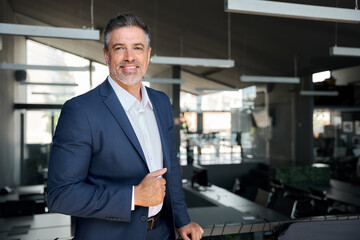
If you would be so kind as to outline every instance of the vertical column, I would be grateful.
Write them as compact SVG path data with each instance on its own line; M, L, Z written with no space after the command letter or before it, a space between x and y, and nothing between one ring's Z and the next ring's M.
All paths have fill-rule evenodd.
M89 77L90 89L94 88L93 87L93 72L92 74L93 68L93 62L94 61L90 60L89 65Z
M19 184L25 185L26 181L25 168L25 114L23 111L20 115L20 166L21 170L20 174L21 178L21 183Z
M302 96L298 95L297 100L296 108L297 112L296 119L296 139L295 143L296 149L296 155L295 164L298 165L307 166L312 164L314 160L313 151L313 110L314 100L312 96ZM303 90L313 90L313 85L311 76L301 78Z
M181 127L180 116L180 84L172 84L172 96L173 94L172 104L174 116L174 132L175 146L178 152L179 152L180 144L180 131ZM181 67L179 66L173 66L172 69L172 77L173 79L177 79L181 78Z
M201 139L203 135L202 136L203 130L203 113L201 109L202 96L197 96L197 136L199 137L197 137L199 141L199 145L197 146L198 156L198 163L200 164L201 147L200 140Z
M197 96L197 132L198 134L202 134L203 130L203 114L201 108L202 96Z

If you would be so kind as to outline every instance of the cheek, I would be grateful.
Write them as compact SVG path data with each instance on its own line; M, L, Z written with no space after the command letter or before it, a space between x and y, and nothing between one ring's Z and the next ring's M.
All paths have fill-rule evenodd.
M117 58L118 57L113 57L109 62L110 65L113 66L117 66L119 62Z

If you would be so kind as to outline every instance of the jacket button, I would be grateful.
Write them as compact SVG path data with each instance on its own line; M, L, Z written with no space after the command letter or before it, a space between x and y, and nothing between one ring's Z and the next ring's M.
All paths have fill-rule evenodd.
M141 221L145 222L146 220L147 222L147 217L145 216L141 216Z

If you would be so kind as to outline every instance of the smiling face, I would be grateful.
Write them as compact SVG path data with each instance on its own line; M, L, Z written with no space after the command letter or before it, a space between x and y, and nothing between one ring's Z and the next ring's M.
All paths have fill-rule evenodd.
M146 71L149 63L151 48L148 46L145 33L140 27L125 26L127 27L121 27L113 30L110 34L108 45L108 51L104 50L104 54L107 65L108 64L111 77L119 83L126 85L140 85L142 78Z

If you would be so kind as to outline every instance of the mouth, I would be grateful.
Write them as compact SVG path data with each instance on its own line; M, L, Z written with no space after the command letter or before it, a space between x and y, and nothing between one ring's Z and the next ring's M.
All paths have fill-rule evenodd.
M126 72L133 73L131 72L136 72L138 68L138 66L134 65L124 65L119 67L121 68L121 69Z

